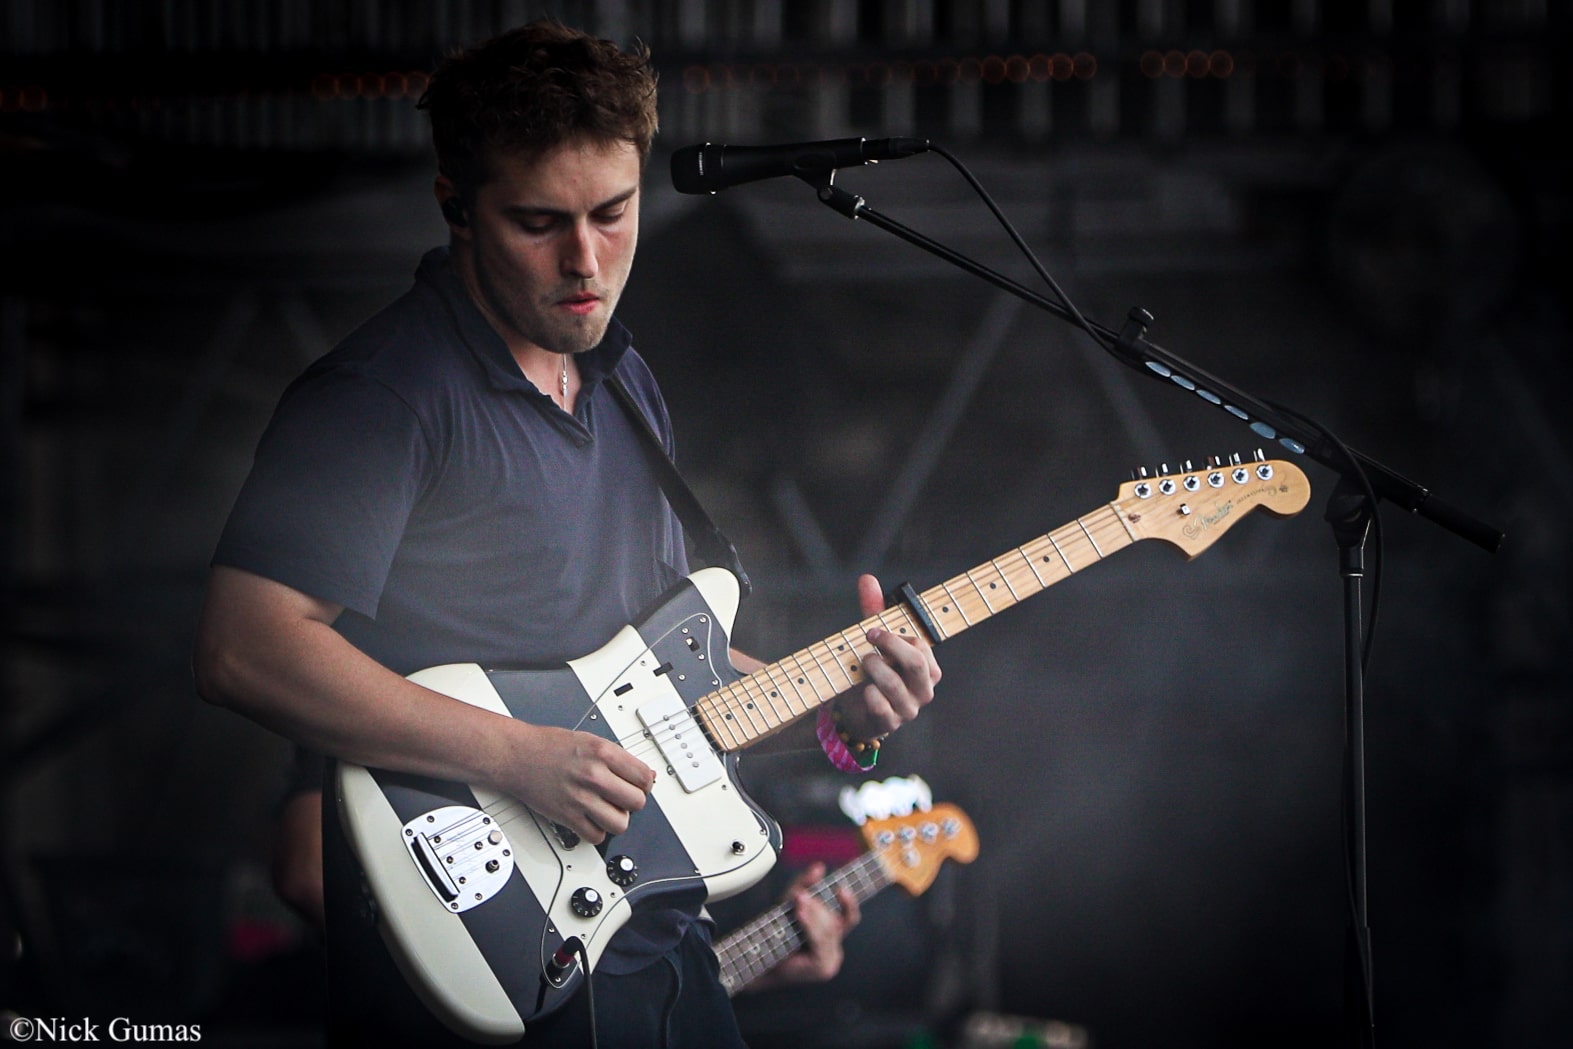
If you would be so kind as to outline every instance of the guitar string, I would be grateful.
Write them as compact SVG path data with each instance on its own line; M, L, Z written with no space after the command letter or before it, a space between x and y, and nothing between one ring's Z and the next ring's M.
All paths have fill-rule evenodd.
M867 656L851 646L859 661L850 671L835 657L827 639L752 673L700 698L695 704L692 724L704 734L699 719L707 703L720 717L704 719L718 736L723 729L734 736L733 726L741 726L749 738L756 738L802 715L827 701L812 683L816 671L831 696L862 682L861 659ZM661 752L662 746L688 725L626 735L616 741L641 759ZM1090 523L1082 518L1057 530L1070 543L1080 531L1097 554L1103 555L1091 534L1125 530L1115 513L1104 513ZM1041 587L1045 585L1027 553L1028 548L1047 539L1061 555L1062 565L1070 567L1053 532L1013 551ZM980 603L988 616L1000 610L991 605L975 570L969 570L964 576L978 596L970 605ZM1011 594L1013 604L1021 599L996 558L990 563ZM972 621L948 584L941 585L969 626ZM890 630L889 615L892 609L864 621L864 627L876 622ZM840 681L827 669L827 656L838 672ZM840 632L844 648L848 641L845 631ZM770 712L760 711L761 699ZM812 671L806 666L805 659L812 662Z
M1020 547L1002 557L1016 556L1030 573L1038 588L1034 594L1080 570L1066 558L1060 540L1071 546L1079 540L1074 531L1079 530L1093 554L1090 564L1136 541L1136 537L1120 512L1118 504L1111 503ZM761 675L777 686L766 698L771 700L782 698L780 685L775 676L776 668L783 668L787 660L782 660L735 681L701 698L689 712L690 717L685 725L668 727L669 736L663 737L660 729L641 730L638 737L624 737L635 741L627 747L637 755L661 751L661 742L668 742L687 727L702 728L694 712L707 700L716 703L724 702L723 710L730 710L735 721L736 713L758 709L749 701L738 707L739 694L746 698L750 685L759 688L762 695ZM790 700L786 704L789 717L765 728L767 732L829 700L812 693L813 702L805 701L799 684L813 690L809 683L811 675L804 667L804 656L811 658L816 669L833 696L841 691L825 668L821 655L821 650L828 654L846 681L846 687L851 687L863 680L859 664L853 663L849 669L841 665L839 657L834 656L830 649L830 638L786 657L798 668L795 681L789 674L785 681L802 706L802 711L793 711ZM481 810L501 825L511 825L523 814L535 815L527 806L503 794L492 807ZM1032 558L1037 555L1045 564L1053 563L1041 547L1046 540L1058 555L1063 574L1045 581ZM982 607L984 619L1002 610L993 606L975 574L981 567L964 572L964 577L972 586ZM994 573L1009 591L1011 600L1007 607L1024 599L1009 579L1010 569L1002 568L998 557L989 562ZM967 626L971 622L949 586L963 577L958 577L938 587L950 598ZM866 658L867 651L859 652L857 645L851 642L845 631L840 631L842 644L837 651L844 651L850 646L852 653L860 659ZM887 629L892 628L886 618L893 612L906 613L898 606L864 621L864 626L874 620ZM1105 551L1094 532L1113 536L1114 540ZM476 818L473 814L454 823L445 833L452 833L451 827L457 827ZM776 718L781 719L781 713L774 702L767 703ZM755 719L753 714L746 714L751 724Z
M801 932L791 917L793 903L783 902L772 908L721 944L720 950L731 949L727 959L744 979L743 986L770 969L782 958L798 949L803 944ZM815 886L813 894L822 901L839 910L839 902L834 899L833 884L828 895L822 886ZM751 945L744 951L733 946L746 939L756 939L763 936L770 938ZM839 873L824 880L828 886Z
M725 939L717 947L724 968L739 979L736 986L746 986L803 945L804 937L794 917L795 906L789 901L776 906ZM836 897L836 889L847 885L856 900L864 901L884 883L873 875L884 870L875 854L867 851L856 860L828 876L809 890L811 894L837 913L841 912L840 902ZM769 937L763 942L744 946L745 940Z
M829 639L811 645L697 699L684 725L639 731L613 740L640 759L662 753L662 744L671 742L681 732L693 727L708 747L712 743L699 719L707 702L719 716L704 719L718 735L723 727L734 736L733 726L747 721L745 744L781 727L865 680L860 663L874 647L860 652L844 630L838 635L858 660L849 670L834 654ZM1113 503L1039 537L1001 557L1018 556L1040 590L1077 571L1064 556L1059 540L1075 541L1078 530L1098 561L1132 541ZM961 576L938 585L967 626L974 622L958 599L949 585L964 578L978 596L967 604L984 619L1005 609L992 606L976 574L980 569L970 569ZM1028 552L1047 541L1059 555L1066 574L1045 582ZM494 819L513 818L528 807L504 795L489 811ZM905 619L905 610L899 606L872 616L861 624L865 630L874 623L893 630L890 620L894 613ZM996 557L989 563L1009 591L1012 605L1023 599ZM1103 550L1094 535L1110 534L1125 541ZM815 671L825 684L828 697L821 696L811 682ZM829 656L845 685L833 678L822 656ZM789 662L797 669L779 678L778 674ZM758 710L760 698L770 710L769 716ZM758 691L755 700L748 699L750 687ZM813 671L805 668L805 657L813 662ZM775 701L785 703L786 717ZM776 687L767 692L765 682ZM793 709L794 697L801 710Z

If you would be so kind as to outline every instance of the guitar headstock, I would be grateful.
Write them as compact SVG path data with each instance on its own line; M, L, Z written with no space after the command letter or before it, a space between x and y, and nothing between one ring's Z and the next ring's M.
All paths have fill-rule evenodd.
M870 852L874 853L892 880L911 895L919 895L931 885L945 859L953 859L968 864L977 857L979 845L975 828L964 812L952 804L939 804L926 811L914 810L907 814L868 820L862 824L861 831Z
M1115 501L1111 504L1137 539L1161 538L1179 547L1190 557L1196 557L1248 512L1259 509L1278 517L1290 517L1304 508L1310 498L1310 485L1304 473L1294 464L1280 460L1238 461L1238 455L1230 462L1214 462L1203 469L1161 473L1151 477L1140 477L1122 485Z

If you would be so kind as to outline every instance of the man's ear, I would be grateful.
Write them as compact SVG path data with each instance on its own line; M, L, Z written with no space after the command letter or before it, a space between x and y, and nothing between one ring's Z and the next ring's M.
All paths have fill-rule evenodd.
M434 193L445 221L453 228L459 230L467 229L469 222L463 202L455 186L447 176L439 174L434 184Z

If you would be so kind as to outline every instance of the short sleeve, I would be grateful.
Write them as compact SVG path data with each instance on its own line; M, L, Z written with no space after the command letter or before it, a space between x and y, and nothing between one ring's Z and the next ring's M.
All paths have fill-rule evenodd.
M309 373L287 391L258 446L252 469L239 494L212 561L246 570L373 618L411 509L422 489L430 457L428 443L415 412L389 388L349 367Z

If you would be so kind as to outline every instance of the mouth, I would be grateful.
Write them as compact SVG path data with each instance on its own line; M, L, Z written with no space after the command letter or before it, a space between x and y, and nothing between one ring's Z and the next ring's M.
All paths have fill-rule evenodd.
M558 300L558 306L575 315L586 315L594 311L600 303L600 297L594 294L586 292L569 295Z

